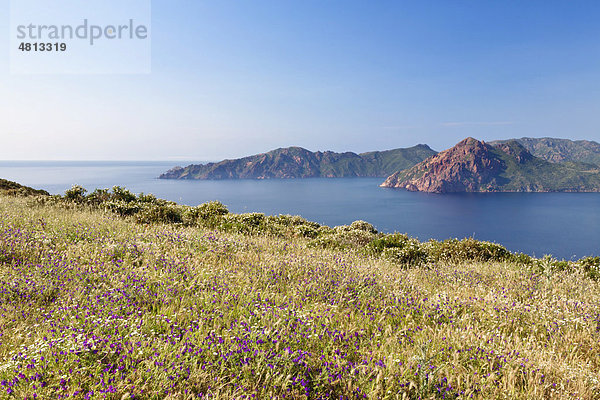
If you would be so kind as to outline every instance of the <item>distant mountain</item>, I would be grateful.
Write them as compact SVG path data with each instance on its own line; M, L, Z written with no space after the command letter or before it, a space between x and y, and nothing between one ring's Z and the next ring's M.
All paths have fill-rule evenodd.
M34 189L30 187L24 186L15 182L3 179L0 179L0 194L17 195L23 196L38 195L49 195L48 191L42 190Z
M600 143L592 141L582 140L573 141L567 139L547 138L531 138L526 137L519 139L510 139L517 141L535 156L551 162L564 162L568 161L592 163L600 166ZM511 140L503 140L488 143L494 145L501 143L505 143Z
M201 164L184 167L176 167L161 175L159 179L187 179L210 180L239 179L278 179L324 177L330 178L341 177L385 177L398 170L409 168L431 156L437 153L426 145L418 145L410 148L356 154L351 152L337 153L329 151L323 152L312 152L300 147L281 148L265 153L232 160L226 160L216 163Z
M600 192L600 168L592 164L569 162L553 163L534 156L522 145L515 140L497 144L493 146L468 137L452 148L444 151L406 170L397 172L390 176L381 186L385 187L402 188L412 191L420 191L438 193L464 192Z

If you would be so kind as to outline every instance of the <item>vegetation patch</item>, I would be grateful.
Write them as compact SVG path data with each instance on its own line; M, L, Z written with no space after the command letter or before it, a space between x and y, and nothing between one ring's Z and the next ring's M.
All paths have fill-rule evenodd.
M0 197L0 384L1 398L187 399L192 398L390 398L597 398L600 394L597 358L600 290L594 278L599 268L600 258L588 258L572 263L547 258L521 260L497 245L471 239L421 243L403 234L383 235L363 220L338 228L323 227L295 216L265 216L261 214L231 214L217 201L194 207L183 207L145 195L133 198L121 189L71 198L45 197L40 200ZM139 210L130 216L107 205L116 204Z
M0 179L0 195L17 196L48 196L49 194L47 191L35 189L25 186L18 184L18 183L3 179Z
M337 228L324 227L295 216L266 216L258 213L232 214L218 201L191 208L118 188L89 193L76 188L70 195L27 198L0 196L0 398L156 399L225 398L389 399L404 398L528 398L599 398L599 316L598 257L569 262L511 254L500 246L471 239L421 243L403 234L381 234L363 220Z
M580 270L593 280L600 277L597 258L587 258L577 261L556 260L549 256L538 260L522 253L512 253L499 244L468 238L421 242L402 233L385 234L377 231L373 225L365 221L356 221L347 226L327 227L298 216L285 215L267 216L261 213L234 214L229 212L226 206L216 200L193 207L183 205L157 198L150 194L135 194L122 187L116 186L111 190L97 189L88 195L86 189L76 185L66 191L64 196L43 196L35 199L34 204L56 204L62 207L110 211L122 217L130 217L139 224L168 224L217 230L223 232L250 235L265 235L281 238L306 238L309 246L324 249L354 251L405 266L418 266L439 263L458 263L466 261L487 262L513 262L541 271Z

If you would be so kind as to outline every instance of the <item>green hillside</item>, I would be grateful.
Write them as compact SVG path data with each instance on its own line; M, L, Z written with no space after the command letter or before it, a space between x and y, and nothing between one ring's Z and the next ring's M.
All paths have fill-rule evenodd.
M436 153L426 145L419 145L409 148L359 154L348 152L343 153L327 152L314 152L298 147L293 147L278 149L265 153L233 160L226 160L216 163L190 165L184 168L180 167L175 168L161 175L160 179L279 179L324 177L328 178L351 177L385 177L399 169L406 169Z
M0 179L0 194L11 195L50 195L47 191L35 189L4 179Z
M580 140L575 141L566 139L548 138L531 138L525 137L518 139L514 139L522 145L535 156L551 162L579 162L596 164L600 166L600 144L594 141ZM500 143L505 143L510 140L490 142L493 145Z

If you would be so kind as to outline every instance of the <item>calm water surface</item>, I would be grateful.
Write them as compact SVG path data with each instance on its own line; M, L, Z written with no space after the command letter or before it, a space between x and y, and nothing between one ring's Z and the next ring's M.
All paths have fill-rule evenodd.
M176 181L155 179L158 175L173 166L174 162L0 162L0 177L57 194L61 194L73 184L79 184L89 189L110 188L115 185L124 186L135 192L152 193L159 197L185 204L193 205L212 200L220 200L233 212L262 212L268 214L298 214L310 220L331 226L351 223L358 219L369 221L381 231L388 232L400 231L423 240L470 237L497 242L514 251L519 251L538 256L548 254L567 259L600 254L600 193L525 193L437 195L378 188L383 179L361 178L334 179L209 181Z

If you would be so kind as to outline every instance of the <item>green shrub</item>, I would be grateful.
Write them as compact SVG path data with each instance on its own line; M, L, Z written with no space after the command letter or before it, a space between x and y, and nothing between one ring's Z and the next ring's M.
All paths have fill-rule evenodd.
M120 200L114 200L103 203L104 207L109 210L121 216L131 216L137 214L141 210L141 206L136 202L127 202Z
M185 217L188 224L207 227L213 229L219 226L224 216L229 214L229 212L225 205L218 201L211 201L197 206L190 209Z
M406 240L401 247L385 247L381 253L382 257L389 259L396 263L406 265L414 266L423 264L427 262L429 253L419 241L413 238Z
M409 240L409 236L405 234L395 233L393 234L389 234L379 238L372 240L367 246L371 251L377 255L381 254L385 249L390 248L400 248L404 247Z
M549 277L557 271L581 270L590 278L596 280L600 279L600 257L587 257L575 262L571 261L560 261L546 255L543 259L536 259L522 253L511 253L504 247L495 243L476 240L472 238L439 241L433 240L423 243L404 234L379 234L372 224L361 220L333 228L309 221L302 217L289 215L267 216L261 213L230 214L226 206L216 200L193 207L185 206L157 198L153 195L141 193L137 196L125 188L118 186L113 187L112 192L107 189L97 189L86 196L86 188L75 185L62 196L48 196L34 198L27 203L34 206L56 204L63 208L78 209L82 203L109 210L121 216L135 216L135 222L147 224L160 223L201 227L245 234L267 234L286 238L297 237L309 238L309 246L325 248L340 249L356 248L403 265L417 265L429 262L493 261L498 262L510 261L530 268ZM6 190L20 190L17 184L6 181Z
M574 266L569 262L564 260L554 260L553 265L555 271L567 271L572 270Z
M96 189L86 197L86 202L87 200L88 204L95 205L99 205L105 202L109 202L111 198L111 194L110 194L108 189Z
M265 215L261 213L247 213L243 214L236 214L241 224L243 224L253 229L260 228L265 221Z
M419 265L427 262L429 253L426 245L421 243L416 239L410 238L405 234L395 233L382 236L371 241L367 246L370 252L376 255L379 255L396 263L407 265Z
M467 238L462 240L454 239L450 239L440 242L433 240L430 241L428 246L430 254L431 261L443 261L447 262L468 261L507 261L511 259L511 253L504 247L495 243L482 241L478 241L472 238Z
M526 254L522 253L513 253L510 258L511 261L519 265L532 266L534 262L534 259L530 256Z
M249 234L254 233L261 233L267 231L265 222L266 220L265 215L261 213L247 213L243 214L227 214L222 216L221 223L219 227L223 230L228 232L243 233Z
M315 228L313 225L309 224L301 224L303 225L294 226L293 231L294 235L313 239L317 237L319 233L318 228Z
M264 222L262 223L264 232L279 237L295 237L299 236L304 237L313 238L317 237L319 228L322 226L317 223L309 221L299 216L283 215L279 215L277 216L265 216Z
M122 216L135 216L135 220L140 223L175 223L246 234L268 234L281 237L303 237L311 239L309 245L324 248L344 249L353 248L363 249L374 255L383 257L399 264L416 265L428 262L495 261L499 262L508 261L533 268L544 274L550 274L559 271L581 268L592 279L600 279L600 257L588 257L577 262L559 261L547 256L540 261L522 253L512 254L504 247L495 243L476 240L472 238L439 241L433 240L423 243L404 234L379 234L373 225L365 221L359 220L347 225L332 228L309 221L299 216L286 215L266 216L261 213L230 214L226 206L216 200L193 207L183 206L161 199L157 199L154 195L141 193L137 196L126 189L118 186L113 187L111 194L107 189L97 189L86 197L86 189L77 185L66 191L63 199L68 201L64 206L74 207L85 201L91 205L102 206ZM44 202L51 202L54 198L48 197Z
M64 196L65 200L78 203L82 203L85 199L85 194L87 191L86 189L79 185L73 185L71 188L66 191Z
M163 204L159 205L153 204L149 204L142 207L140 211L135 214L135 218L136 222L145 224L160 223L180 223L183 221L182 216L182 207L175 204Z
M137 201L141 203L156 204L165 202L164 200L160 200L156 198L153 194L144 194L142 191L137 197Z
M300 216L285 215L281 215L275 216L271 216L267 217L269 223L271 223L287 227L291 227L303 225L310 223L318 226L316 226L317 229L320 225L316 223L308 221Z
M591 279L596 280L600 279L600 257L586 257L579 260L578 264Z
M137 199L136 195L124 188L119 186L115 186L112 188L112 192L111 199L114 201L120 201L129 203L130 202L135 202Z
M551 277L554 273L562 271L567 271L571 272L576 269L576 265L571 262L563 260L560 261L556 259L549 255L546 255L541 259L534 260L533 267L538 269L537 271L547 277Z
M317 247L342 249L347 248L364 248L365 246L376 238L376 234L364 230L354 229L350 226L343 225L333 228L321 227L317 230L318 236L310 244Z
M222 216L228 214L229 212L225 205L218 201L213 201L204 203L196 207L200 210L200 215L202 218L206 218L214 216Z
M378 233L374 226L371 224L365 221L361 220L358 220L351 223L350 228L352 228L350 229L363 231L374 234Z
M319 236L324 236L335 233L334 232L334 229L328 226L322 226L317 229Z
M181 216L183 224L187 226L199 226L213 229L221 224L223 216L229 213L226 207L221 203L217 201L213 201L206 203L204 203L194 207L185 207L181 209Z
M197 207L185 207L182 211L182 223L187 226L195 226L199 225L199 211Z
M228 214L221 217L219 221L218 229L226 232L243 233L250 233L249 229L241 224L239 220L235 214Z
M351 226L350 228L343 226L334 228L334 230L339 241L345 245L353 247L364 247L369 243L376 237L375 233L374 233L360 229L353 229Z

